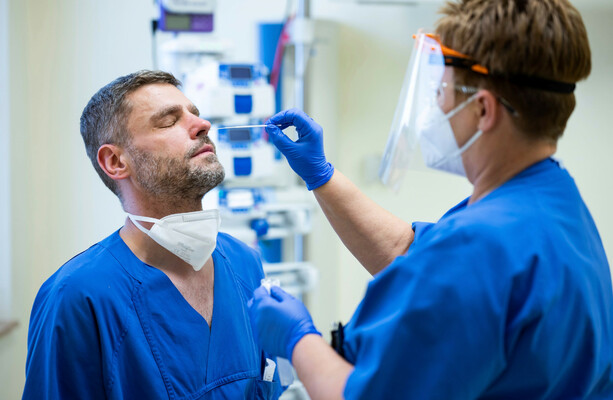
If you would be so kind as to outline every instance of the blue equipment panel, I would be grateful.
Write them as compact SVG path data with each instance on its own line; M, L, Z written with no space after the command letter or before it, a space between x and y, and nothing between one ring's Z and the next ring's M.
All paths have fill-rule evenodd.
M263 130L262 128L246 128L242 129L228 129L226 130L222 129L218 131L218 140L220 144L227 145L229 144L233 150L247 150L251 148L253 143L262 140Z
M261 70L253 65L247 64L219 64L219 75L220 79L229 82L232 86L243 87L247 87L252 86L253 82L264 78Z

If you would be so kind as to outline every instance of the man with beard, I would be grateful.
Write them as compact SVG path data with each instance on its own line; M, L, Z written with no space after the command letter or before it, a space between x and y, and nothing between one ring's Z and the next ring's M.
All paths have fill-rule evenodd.
M263 352L255 342L246 311L246 303L264 275L261 262L255 252L229 235L218 233L219 217L217 210L202 210L202 196L224 180L224 171L216 156L214 145L207 136L211 126L178 88L180 84L171 74L157 71L141 71L117 79L101 89L91 99L81 115L81 130L88 156L103 181L118 197L127 216L123 227L65 264L43 284L34 302L29 330L24 399L145 399L178 398L277 399L282 389Z

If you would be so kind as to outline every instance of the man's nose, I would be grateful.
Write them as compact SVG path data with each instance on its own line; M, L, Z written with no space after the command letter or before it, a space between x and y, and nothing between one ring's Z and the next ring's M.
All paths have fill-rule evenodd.
M207 120L194 116L194 120L193 125L190 131L190 137L195 140L198 136L207 135L211 128L211 123Z

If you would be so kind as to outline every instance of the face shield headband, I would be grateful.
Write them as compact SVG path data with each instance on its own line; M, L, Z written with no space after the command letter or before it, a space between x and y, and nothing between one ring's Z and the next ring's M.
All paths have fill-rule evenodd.
M430 34L425 34L429 37L437 41L441 47L444 58L445 65L464 69L468 69L479 74L484 75L496 76L506 80L515 85L529 87L535 89L564 94L569 94L574 92L577 84L545 79L545 78L520 75L516 75L502 76L490 74L489 70L485 67L479 64L469 56L447 47L441 43L437 35Z
M451 67L467 69L481 75L493 76L488 69L467 55L454 50L443 45L437 35L422 33L414 35L415 42L398 101L379 171L379 177L384 184L396 191L400 186L408 169L421 169L420 166L424 165L418 151L420 139L417 127L419 118L431 107L443 104L444 100L441 96L441 88L454 83L445 81L445 67ZM514 75L502 77L512 83L522 86L559 93L573 93L575 84L549 80L543 78ZM515 112L505 100L498 98L511 113Z

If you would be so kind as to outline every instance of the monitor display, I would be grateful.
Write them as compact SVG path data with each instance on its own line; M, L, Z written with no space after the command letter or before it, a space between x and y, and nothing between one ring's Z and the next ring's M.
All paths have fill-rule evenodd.
M251 139L251 133L250 129L246 128L248 129L234 129L229 131L229 138L230 142L241 142L250 141Z
M165 19L165 29L173 31L186 31L190 30L191 26L191 17L188 15L166 14Z
M252 72L250 67L231 67L230 70L230 75L231 79L252 79Z

